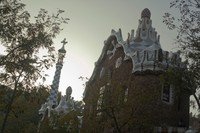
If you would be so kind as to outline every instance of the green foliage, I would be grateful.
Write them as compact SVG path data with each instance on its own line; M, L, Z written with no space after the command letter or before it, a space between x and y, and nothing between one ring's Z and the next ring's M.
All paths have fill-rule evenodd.
M172 7L177 8L180 14L180 18L176 19L170 13L166 13L164 17L164 22L168 27L170 29L176 29L178 33L177 36L177 42L181 47L183 51L182 51L186 56L189 59L191 59L191 63L195 63L193 61L197 60L195 59L199 59L199 36L200 38L199 29L199 15L200 5L199 1L193 0L188 1L182 0L177 0L170 3ZM175 23L178 21L180 23Z
M195 80L193 74L194 73L192 73L186 69L176 68L170 68L162 75L160 75L160 80L162 83L162 84L164 83L169 84L173 84L175 86L180 86L181 89L185 89L189 90L192 95L195 92L196 88Z
M41 9L36 17L34 22L31 21L31 17L28 11L25 10L25 4L21 3L20 0L2 0L0 3L0 43L5 47L6 55L0 57L0 67L4 70L0 72L0 79L1 83L10 87L14 90L12 94L9 102L6 107L5 117L2 125L1 132L3 133L4 131L7 119L12 107L16 94L17 90L22 89L30 90L34 87L35 83L38 79L45 79L45 75L43 75L44 69L48 69L55 61L54 48L53 43L53 39L59 34L62 29L61 27L63 23L67 23L68 18L63 18L59 15L65 11L61 10L58 10L57 14L49 15L45 9Z
M173 14L167 13L165 13L164 18L164 22L170 30L176 30L177 32L176 43L180 46L181 50L181 52L188 61L189 62L188 67L190 72L189 77L190 78L194 79L194 81L192 87L196 86L196 91L198 91L200 87L200 78L199 80L200 74L200 44L200 21L199 17L200 11L200 1L198 0L171 0L173 1L169 4L171 8L175 8L179 13L178 15L180 15L178 18L173 16ZM194 96L198 104L200 110L200 97L197 97L195 93L193 93Z
M99 125L98 126L96 125L94 126L95 128L98 127L98 132L102 131L103 133L103 129L108 126L112 126L109 128L113 128L114 132L118 132L119 133L123 131L123 129L125 129L128 124L130 124L132 118L134 113L135 113L136 107L132 107L131 103L127 102L124 97L128 98L128 96L125 96L125 92L127 88L126 86L119 85L118 84L118 83L113 81L112 84L118 85L117 86L114 88L113 88L109 85L105 85L105 87L102 104L101 105L100 104L101 108L97 109L97 114L94 115L92 119L96 120ZM111 125L105 125L104 121L105 122L107 122L108 120ZM130 114L125 117L121 117L125 114ZM96 101L96 99L92 99L93 101L97 103L98 99ZM95 97L97 96L93 96ZM98 95L97 97L98 98Z
M38 111L42 103L44 103L45 100L49 93L49 89L47 87L43 86L37 86L39 87L34 87L30 92L26 91L17 91L16 97L14 102L11 108L11 112L8 118L7 123L7 127L5 131L7 133L14 133L12 132L19 133L35 133L37 130L38 120L39 122L40 118L38 114ZM8 103L10 99L7 97L13 93L13 90L5 86L2 86L1 84L0 89L1 98L0 103L0 115L0 123L1 125L3 121L3 117L5 113L7 104Z
M26 89L30 89L35 81L39 78L44 77L41 74L43 69L46 68L48 69L55 61L53 41L52 39L56 37L60 33L61 29L61 24L66 23L68 19L60 17L60 14L64 11L60 10L51 16L48 13L45 9L41 9L38 14L35 18L35 22L31 22L31 17L29 13L25 9L25 5L17 0L13 0L9 1L4 0L1 4L0 11L0 39L1 43L6 49L7 54L0 59L0 65L4 70L4 74L2 71L0 78L2 82L9 83L14 81L20 74L21 76L20 80L22 84ZM41 49L46 51L43 56L39 53Z

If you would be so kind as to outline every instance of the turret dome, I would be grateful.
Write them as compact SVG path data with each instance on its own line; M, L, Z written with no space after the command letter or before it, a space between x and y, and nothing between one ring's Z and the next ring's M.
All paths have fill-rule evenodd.
M150 20L151 14L151 13L149 9L147 8L146 8L142 11L141 16L141 18L149 18Z

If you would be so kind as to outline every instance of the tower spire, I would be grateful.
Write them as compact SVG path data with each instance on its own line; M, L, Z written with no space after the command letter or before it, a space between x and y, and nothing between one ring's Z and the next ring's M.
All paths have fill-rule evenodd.
M63 66L63 60L65 56L66 52L65 47L64 47L67 43L66 39L65 37L63 41L61 41L62 44L63 42L63 44L62 48L58 50L58 60L56 64L56 69L53 81L51 86L50 95L48 100L49 104L50 102L53 108L56 106L57 106L58 102L57 101L57 97L59 85L60 80L61 70Z
M147 8L145 8L141 13L141 18L146 18L150 19L151 15L151 13L149 9Z

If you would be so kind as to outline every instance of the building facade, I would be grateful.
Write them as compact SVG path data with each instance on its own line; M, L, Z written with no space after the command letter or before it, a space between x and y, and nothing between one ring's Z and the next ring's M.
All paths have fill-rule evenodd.
M142 11L137 30L136 31L136 35L134 35L134 31L133 29L124 42L120 28L119 31L112 30L111 34L105 42L102 52L98 60L95 64L95 68L91 77L87 83L84 95L85 106L83 116L82 132L143 132L167 130L168 132L182 130L188 127L189 123L189 101L190 91L185 87L180 72L186 71L186 66L181 60L179 52L174 53L162 50L160 43L160 37L152 26L151 13L147 8Z

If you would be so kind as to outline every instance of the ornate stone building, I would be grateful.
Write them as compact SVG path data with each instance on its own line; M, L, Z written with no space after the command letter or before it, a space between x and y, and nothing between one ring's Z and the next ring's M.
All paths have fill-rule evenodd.
M149 132L165 130L169 132L174 131L178 132L188 127L189 121L189 101L190 91L184 85L180 72L184 72L186 69L186 65L181 60L179 52L174 53L162 50L160 43L160 37L152 26L151 13L147 8L142 11L137 30L134 36L134 30L131 31L126 41L123 40L121 30L117 31L112 30L111 34L105 42L102 52L98 60L95 64L95 68L91 77L87 83L84 95L85 108L84 108L82 132Z

